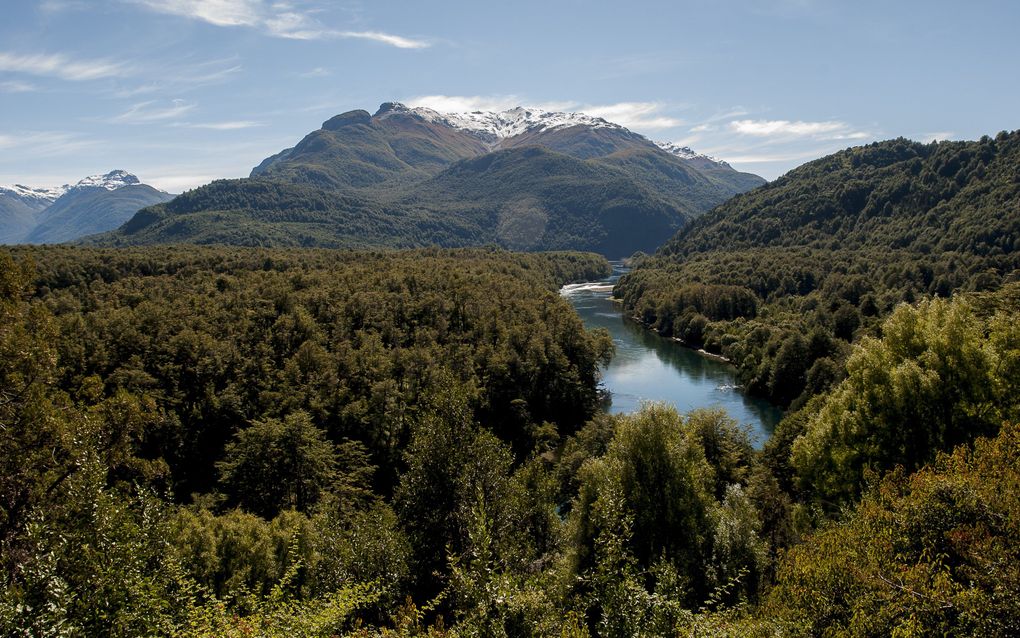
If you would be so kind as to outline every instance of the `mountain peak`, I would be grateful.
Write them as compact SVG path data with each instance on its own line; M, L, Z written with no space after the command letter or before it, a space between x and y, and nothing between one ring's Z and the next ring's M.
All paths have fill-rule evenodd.
M322 129L327 130L338 130L343 127L355 124L366 124L370 122L372 116L365 110L358 109L346 112L335 116L323 123Z
M655 142L656 146L669 153L686 160L702 160L723 166L729 168L730 166L727 162L711 156L697 153L688 146L682 146L672 142Z
M0 186L0 194L7 194L23 200L46 202L51 202L55 200L65 193L69 187L65 185L61 187L43 188L31 187L20 184L15 184L12 186Z
M94 175L86 177L79 181L73 188L103 188L107 190L115 190L123 187L140 183L138 177L123 170L116 169L111 171L104 175Z
M576 126L586 126L592 128L607 128L625 130L622 126L609 122L605 119L581 113L545 111L541 109L519 106L501 111L440 112L426 107L409 107L398 102L387 102L382 105L375 117L387 117L393 114L413 114L427 121L446 125L469 133L488 143L495 143L504 139L531 132L545 131Z
M423 106L411 107L399 102L384 102L371 118L383 119L397 115L412 115L429 122L441 124L469 133L493 148L499 145L503 140L527 133L535 133L580 126L596 129L604 129L627 132L638 137L645 137L633 133L623 126L599 117L580 112L546 111L542 109L523 106L517 106L501 111L488 111L442 112ZM699 161L730 168L729 164L716 158L696 152L689 147L669 142L648 141L664 151L685 160Z

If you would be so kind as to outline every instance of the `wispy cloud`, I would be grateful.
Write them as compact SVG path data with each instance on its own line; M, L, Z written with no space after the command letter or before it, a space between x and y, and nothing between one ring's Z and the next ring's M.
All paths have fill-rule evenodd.
M100 143L95 140L84 137L78 134L56 131L23 131L12 133L0 133L0 150L15 152L20 159L29 158L48 157L79 154L97 147Z
M611 121L629 128L649 130L674 128L683 124L683 120L667 116L661 112L665 106L660 103L646 102L624 102L608 105L582 106L579 110L585 113Z
M566 110L576 106L576 102L533 102L516 95L462 96L436 95L426 95L405 99L404 103L413 107L423 107L430 108L443 113L457 113L479 111L502 111L521 106L550 111Z
M938 132L934 132L924 133L921 137L921 141L928 143L936 141L945 141L950 140L956 137L955 133L951 131L942 131Z
M193 109L195 105L179 99L171 100L169 105L154 100L142 102L132 105L126 112L111 118L110 123L127 123L132 124L165 121L179 118Z
M3 82L0 82L0 92L5 93L18 93L33 92L37 90L37 87L29 83L18 81L7 81Z
M19 54L7 52L0 52L0 71L6 71L48 77L54 77L71 81L84 81L129 75L129 69L124 63L103 59L85 59L71 57L61 53L47 54Z
M431 46L429 42L419 39L414 39L396 35L375 31L328 31L324 33L324 37L330 37L360 39L370 40L403 49L421 49Z
M88 8L87 3L83 0L44 0L38 4L39 10L44 13L55 13L76 10L84 10Z
M730 130L738 134L772 138L781 137L809 137L821 139L841 139L845 140L862 139L870 137L869 133L855 130L847 123L840 121L817 121L813 122L781 120L751 120L747 119L731 121L729 125Z
M347 39L364 39L403 49L420 49L431 46L428 41L377 31L357 31L332 29L321 24L313 16L313 11L298 7L288 2L267 2L263 0L125 0L156 12L199 20L221 27L244 27L256 29L272 37L300 40Z
M726 154L726 160L732 163L761 164L799 162L821 157L833 151L829 148L815 148L786 152L766 152L741 154L733 149L723 147L722 151ZM718 153L720 149L706 149L713 154Z
M212 130L223 131L238 130L254 128L264 126L262 122L248 121L226 121L222 122L200 123L184 123L179 126L187 128Z
M303 73L299 74L299 77L306 78L313 78L326 77L332 74L328 69L320 66Z
M224 83L239 75L243 69L236 58L227 58L191 63L150 63L145 75L158 77L160 79L135 86L122 86L112 92L112 96L118 98L128 98L162 92L180 93L207 86Z

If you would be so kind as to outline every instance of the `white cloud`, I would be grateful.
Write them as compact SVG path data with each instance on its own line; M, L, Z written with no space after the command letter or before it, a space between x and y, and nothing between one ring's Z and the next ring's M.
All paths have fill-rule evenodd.
M175 119L192 110L196 106L179 99L171 100L170 106L159 105L157 101L148 101L135 104L122 114L114 117L109 121L115 123L148 123Z
M202 129L223 131L247 129L263 126L265 125L261 123L252 121L227 121L223 122L203 123L191 123L182 125L188 128Z
M839 121L820 121L814 122L779 120L748 120L733 120L729 124L730 130L738 134L769 138L784 137L810 137L824 139L864 139L871 136L867 132L853 130L849 124Z
M374 31L338 31L336 32L327 32L327 38L331 35L335 37L342 38L364 39L378 42L403 49L417 49L426 48L430 46L428 42L423 40L413 39L386 33Z
M300 74L299 77L306 78L311 78L326 77L332 74L327 68L321 67L317 67L306 72Z
M187 17L202 20L217 26L247 26L252 27L261 24L262 20L261 15L262 3L257 0L134 0L138 3L159 12Z
M289 3L283 2L268 3L264 0L125 0L157 12L199 20L221 27L245 27L257 29L273 37L302 40L343 39L365 39L404 49L418 49L430 46L427 41L376 31L348 31L326 28L312 17L312 11L300 9Z
M39 76L52 77L73 81L83 81L128 75L129 70L123 63L102 59L91 60L73 58L63 54L18 54L0 51L0 71L16 72Z
M924 133L922 136L921 141L928 143L936 141L945 141L953 139L956 135L953 131L942 131L940 132L934 132Z
M677 127L683 124L682 120L667 116L661 113L663 105L659 103L641 102L624 102L615 104L596 106L583 106L579 110L590 115L596 116L632 129L665 129Z
M37 87L29 83L18 81L6 81L4 82L0 82L0 93L18 93L33 92L37 90Z

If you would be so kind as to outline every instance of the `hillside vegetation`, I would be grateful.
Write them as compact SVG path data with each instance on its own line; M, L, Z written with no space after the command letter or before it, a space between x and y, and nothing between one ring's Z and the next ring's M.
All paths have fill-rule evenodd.
M591 250L614 258L655 249L686 223L734 194L764 183L759 177L737 172L725 164L684 159L661 149L645 138L620 127L597 129L579 125L524 133L501 141L498 148L463 130L423 118L399 106L384 104L374 116L360 109L333 117L294 146L262 161L247 179L218 181L185 194L172 203L143 210L118 231L90 239L89 243L105 245L142 245L179 242L287 247L454 247L493 244L521 250Z
M623 299L627 311L661 333L730 357L740 367L742 380L751 390L797 406L840 379L850 344L863 335L877 334L881 321L899 303L933 295L947 297L956 291L993 290L1017 277L1020 261L1020 131L972 142L915 143L900 139L849 149L804 165L770 184L733 198L682 230L654 256L642 259L635 270L620 281L615 294Z
M588 333L556 288L567 282L605 277L609 264L591 253L515 254L499 250L376 252L155 247L123 250L52 247L0 252L0 563L0 633L37 636L58 627L67 635L294 636L709 636L912 635L933 627L949 635L1011 636L1016 632L1020 553L1016 491L1020 363L1020 293L1015 288L897 306L877 338L852 346L844 380L788 418L763 451L754 451L748 433L718 410L689 413L653 404L632 415L610 416L599 412L598 367L612 351L606 333Z

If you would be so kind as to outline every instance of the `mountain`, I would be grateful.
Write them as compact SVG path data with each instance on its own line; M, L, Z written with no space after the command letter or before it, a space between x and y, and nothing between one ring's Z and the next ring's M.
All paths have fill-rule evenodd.
M460 246L492 243L529 250L561 248L596 250L615 257L654 249L687 222L733 195L765 182L759 177L737 172L726 164L686 149L662 147L622 126L581 113L559 113L520 108L500 112L448 113L385 102L374 115L360 109L334 116L295 145L262 161L246 180L222 180L193 191L179 201L145 210L116 232L89 241L116 245L183 242L300 246Z
M59 198L67 187L51 189L33 188L22 185L15 185L11 187L0 187L0 244L12 244L21 242L24 238L35 226L38 214Z
M899 304L928 296L947 297L958 292L992 291L1020 276L1020 130L969 142L918 143L901 138L848 149L808 163L771 183L732 198L679 231L656 255L643 259L614 290L629 313L660 332L730 358L741 368L742 384L779 402L800 404L838 380L849 341L880 332L881 320Z
M120 226L139 210L148 206L168 201L173 196L140 182L136 176L121 170L115 170L106 174L86 177L73 186L66 185L52 189L35 189L18 185L12 188L0 188L0 243L61 243L92 234L109 231Z
M849 248L904 249L919 253L956 252L993 257L1020 253L1020 182L1015 178L1020 167L1020 131L972 142L917 143L902 138L849 149L805 164L768 185L732 199L677 234L662 248L665 254L688 255L695 252L744 248L811 246Z

